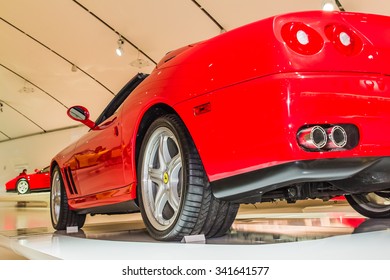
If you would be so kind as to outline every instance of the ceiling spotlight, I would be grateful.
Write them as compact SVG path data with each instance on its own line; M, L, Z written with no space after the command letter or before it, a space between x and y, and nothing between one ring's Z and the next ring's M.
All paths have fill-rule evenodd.
M32 93L34 92L34 88L26 81L25 80L24 85L19 91L21 93Z
M335 6L333 2L332 4L333 1L324 1L322 5L322 10L325 11L333 11L335 10Z
M0 112L3 112L3 105L4 107L3 103L0 102Z
M123 47L124 42L120 34L119 37L119 38L117 42L118 46L116 49L116 53L118 56L122 56L124 52Z
M71 68L72 73L73 72L77 72L78 69L76 65L74 63Z
M150 63L146 60L139 58L135 60L133 60L130 64L131 66L139 68L142 68L150 65Z
M345 11L345 10L339 0L326 0L322 2L322 10L325 11L333 11L337 10L341 11Z
M144 59L140 58L140 52L138 49L138 55L137 59L134 60L130 62L130 65L134 67L141 68L146 67L150 65L149 61L148 61Z

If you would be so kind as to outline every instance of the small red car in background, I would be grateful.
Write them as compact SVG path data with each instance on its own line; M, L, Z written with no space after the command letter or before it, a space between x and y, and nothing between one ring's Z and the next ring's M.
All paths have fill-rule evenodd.
M39 191L50 190L50 182L49 165L41 170L35 169L35 173L29 174L24 174L22 173L15 178L9 181L5 184L7 192L15 191L21 194L25 194L31 191Z

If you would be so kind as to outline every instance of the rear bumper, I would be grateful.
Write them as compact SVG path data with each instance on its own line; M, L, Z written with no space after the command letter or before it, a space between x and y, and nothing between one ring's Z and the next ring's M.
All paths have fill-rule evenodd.
M371 157L363 158L348 158L326 159L291 162L254 171L211 182L211 187L215 197L222 200L237 201L251 201L252 198L261 197L264 193L295 184L313 182L330 182L338 188L348 193L372 192L390 188L390 157Z

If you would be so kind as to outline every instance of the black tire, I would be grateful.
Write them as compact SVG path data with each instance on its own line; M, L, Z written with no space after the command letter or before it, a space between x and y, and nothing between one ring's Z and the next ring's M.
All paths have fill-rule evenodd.
M199 156L191 138L185 126L177 115L166 115L153 122L146 133L141 148L138 163L138 193L141 212L146 227L151 236L158 240L181 240L185 235L204 234L208 237L224 235L230 227L237 213L238 205L227 202L220 202L212 195L209 183ZM214 222L205 221L212 217ZM214 212L219 217L214 217ZM225 209L231 209L225 213Z
M25 194L29 192L30 192L30 188L29 183L26 178L21 178L17 181L16 186L16 190L18 194Z
M390 200L388 192L374 192L372 193L357 194L345 195L346 199L354 210L360 214L367 217L372 218L390 218Z
M53 228L57 230L64 230L68 227L78 226L78 228L82 228L85 222L86 216L85 214L78 214L70 209L69 210L68 199L59 167L55 166L51 174L50 206L51 220Z
M230 228L235 219L239 208L239 204L229 202L225 201L220 201L213 196L210 205L209 214L204 227L204 232L207 237L219 237L224 235Z

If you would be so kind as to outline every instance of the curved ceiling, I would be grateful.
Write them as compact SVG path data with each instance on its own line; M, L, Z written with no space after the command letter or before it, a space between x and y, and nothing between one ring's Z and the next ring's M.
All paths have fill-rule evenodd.
M0 0L0 142L72 127L77 125L66 116L66 109L73 105L82 104L90 109L92 118L96 118L104 107L129 79L139 72L149 73L162 56L167 52L185 45L218 35L223 30L230 30L239 26L276 14L304 10L317 10L321 8L322 0L302 0L298 1L284 0L275 1L261 0L227 0L221 1L191 0L172 0L168 1L148 0L139 1L131 0L98 1L92 0L33 0ZM390 15L390 2L377 0L341 0L345 10ZM123 41L124 55L120 57L114 53L120 34ZM136 67L141 60L143 68Z

